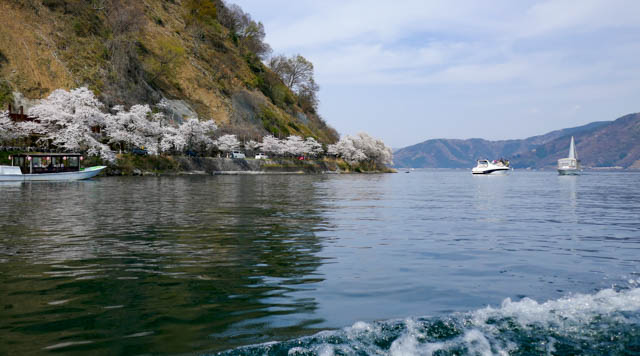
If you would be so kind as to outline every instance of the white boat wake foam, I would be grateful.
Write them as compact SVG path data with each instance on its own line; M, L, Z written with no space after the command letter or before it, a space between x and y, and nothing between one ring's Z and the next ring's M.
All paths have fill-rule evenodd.
M505 300L499 308L488 307L467 313L454 314L443 318L413 318L372 323L356 322L353 326L333 331L324 331L308 337L282 342L275 342L244 347L220 353L224 355L381 355L403 356L408 355L562 355L569 354L592 355L627 355L640 354L640 288L620 290L606 289L594 294L580 294L540 303L528 298L519 301Z

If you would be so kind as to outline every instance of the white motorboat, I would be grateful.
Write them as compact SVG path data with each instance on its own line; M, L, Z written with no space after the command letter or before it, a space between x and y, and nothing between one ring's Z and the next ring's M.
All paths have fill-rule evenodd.
M477 161L477 166L472 169L472 174L477 175L503 175L508 173L511 169L509 166L509 161L505 160L497 160L491 161L484 159Z
M107 167L105 166L97 166L85 168L81 168L82 155L78 154L44 153L30 153L26 154L20 154L11 156L12 166L0 166L0 182L44 181L68 181L89 179L97 175Z
M578 175L582 169L577 154L575 147L574 137L572 135L570 143L569 154L568 158L562 158L558 160L558 171L559 175Z

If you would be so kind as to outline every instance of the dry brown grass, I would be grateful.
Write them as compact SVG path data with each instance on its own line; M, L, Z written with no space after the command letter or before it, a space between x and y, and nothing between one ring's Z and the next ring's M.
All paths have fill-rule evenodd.
M305 124L293 116L298 107L278 107L254 86L258 78L248 65L244 54L231 40L227 29L219 25L199 28L187 27L181 15L184 11L180 1L142 0L141 5L147 18L142 31L137 36L142 48L138 52L139 60L143 69L150 56L156 56L160 53L162 40L170 39L185 49L185 58L173 72L173 78L146 78L147 83L140 84L140 77L124 78L131 87L153 88L156 95L142 96L141 91L134 92L145 98L163 96L187 101L202 119L214 119L219 125L251 127L266 134L261 122L234 122L231 95L243 91L249 92L261 101L267 109L274 113L283 127L287 127L290 134L315 137L325 142L336 140L330 131L318 126L313 122ZM78 25L83 17L105 22L105 14L87 6L81 16L50 9L38 1L24 2L0 1L0 50L8 62L0 67L0 79L8 82L11 88L33 99L44 97L57 88L71 89L85 84L105 99L114 93L113 81L123 78L114 78L106 44L109 40L108 28L103 26L101 31L91 32ZM126 93L120 94L132 101L139 100ZM193 34L203 32L207 35L200 38ZM78 28L87 33L78 34ZM111 103L123 100L115 98Z
M27 95L41 97L47 95L53 90L59 88L69 88L75 85L72 75L61 59L55 44L49 35L55 31L54 24L46 21L46 17L36 15L31 11L11 3L0 2L0 48L9 62L2 67L0 75L11 83L14 90L19 91Z

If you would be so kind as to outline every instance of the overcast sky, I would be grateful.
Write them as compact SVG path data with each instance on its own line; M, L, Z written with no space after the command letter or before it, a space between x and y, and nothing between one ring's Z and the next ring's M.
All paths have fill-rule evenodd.
M628 113L640 111L640 0L560 0L556 1L498 0L453 1L402 0L390 1L364 0L231 0L264 24L268 42L276 54L301 54L314 63L317 82L320 86L320 114L342 134L354 134L363 130L397 148L407 146L432 138L481 138L490 139L523 138L594 121L611 120Z

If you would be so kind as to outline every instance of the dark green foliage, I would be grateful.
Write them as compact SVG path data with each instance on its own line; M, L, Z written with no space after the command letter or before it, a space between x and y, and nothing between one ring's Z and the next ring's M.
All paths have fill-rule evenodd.
M295 97L291 92L279 79L273 72L262 72L257 75L257 86L264 95L271 99L274 105L284 109L290 108L295 102Z
M271 134L277 137L285 137L290 135L290 131L285 123L278 116L275 112L267 108L263 108L260 115L261 120L264 128Z
M9 61L7 57L0 51L0 68L2 68L2 66L8 63L9 63Z
M66 6L66 1L62 0L43 0L43 5L47 7L51 10L54 11L58 9L64 9Z
M102 37L106 37L106 31L102 21L97 15L93 9L89 7L81 11L83 9L76 9L76 17L73 21L72 26L74 33L79 37L87 37L93 35Z
M11 161L9 160L9 156L11 155L20 153L20 151L0 151L0 165L11 165Z
M285 92L284 101L287 106L292 106L295 102L295 97L291 91L287 90L286 86L283 85L285 84L281 84L280 86Z
M0 110L4 110L7 105L13 101L12 91L13 93L13 91L11 87L8 82L4 80L0 80Z
M225 44L223 40L222 40L216 36L210 36L208 39L209 44L217 51L223 53L227 53L228 51L227 45Z
M183 3L187 11L185 18L188 24L200 24L213 25L217 18L217 10L215 4L210 0L187 0Z
M297 131L300 131L299 127L293 122L289 122L288 124L287 122L287 125Z
M176 72L183 63L186 54L186 50L181 45L179 41L173 38L163 38L158 41L159 47L157 51L153 55L147 56L145 64L146 70L149 75L149 82L154 82L159 79L171 82L176 76ZM177 87L176 83L171 83Z
M80 37L86 37L87 35L87 33L85 31L85 27L82 23L82 22L76 19L76 21L75 19L72 26L75 34Z
M287 88L279 77L271 71L268 71L258 56L252 53L248 53L244 57L249 67L256 76L255 81L255 87L259 89L266 97L270 98L273 104L283 109L287 109L293 106L296 102L296 98L289 88Z
M231 32L229 36L230 36L231 41L233 42L236 47L239 45L239 39L238 35L234 32Z
M146 156L142 156L131 154L124 154L119 155L115 163L108 163L109 169L108 173L115 174L118 170L121 175L132 175L134 170L138 169L142 171L161 173L177 172L181 170L180 165L173 157L169 156L154 155ZM85 166L96 165L105 165L106 162L102 162L98 157L89 157L84 164Z
M261 73L265 71L265 70L264 66L260 60L257 56L251 53L249 53L244 56L245 60L249 66L250 69L255 73Z

